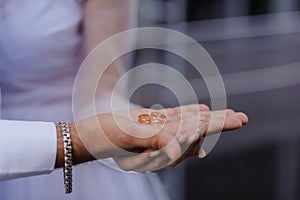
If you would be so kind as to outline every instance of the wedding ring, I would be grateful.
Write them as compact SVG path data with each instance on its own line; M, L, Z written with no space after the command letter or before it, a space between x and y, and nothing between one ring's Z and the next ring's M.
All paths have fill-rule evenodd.
M159 112L152 112L150 115L152 123L161 124L165 123L166 119L167 119L166 115L163 114Z
M166 115L163 114L159 112L153 112L149 114L140 114L138 117L138 122L141 124L147 125L150 124L164 124L167 118Z
M152 123L152 121L149 114L140 114L138 117L138 121L140 124L144 124L147 125Z

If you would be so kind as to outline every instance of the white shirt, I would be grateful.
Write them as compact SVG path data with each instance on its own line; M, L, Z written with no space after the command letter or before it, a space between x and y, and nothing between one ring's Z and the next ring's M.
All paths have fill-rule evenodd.
M54 166L56 151L56 137L53 123L46 123L59 120L72 121L72 89L75 75L80 63L80 52L82 40L82 36L78 29L82 19L81 10L82 6L77 0L0 0L0 84L2 96L2 119L11 120L42 121L47 122L22 122L0 121L0 175L2 180L30 175L45 174L43 175L4 181L0 182L0 200L42 200L86 199L91 200L98 199L113 200L126 199L135 200L168 199L160 181L156 175L151 173L141 174L128 174L113 169L97 161L84 164L74 167L74 192L69 196L65 196L61 169L54 170ZM103 95L102 101L97 109L103 112L109 111L107 106L110 102Z

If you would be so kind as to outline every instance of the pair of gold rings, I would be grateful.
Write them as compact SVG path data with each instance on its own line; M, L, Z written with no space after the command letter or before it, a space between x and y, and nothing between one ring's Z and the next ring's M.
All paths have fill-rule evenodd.
M140 114L138 117L138 122L141 124L147 125L152 124L164 124L167 118L166 115L163 114L159 112L152 112L149 114Z

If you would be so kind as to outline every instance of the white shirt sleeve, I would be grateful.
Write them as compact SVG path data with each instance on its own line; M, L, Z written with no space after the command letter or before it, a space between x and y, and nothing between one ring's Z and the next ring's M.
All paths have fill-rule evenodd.
M24 177L50 173L54 169L57 147L57 143L56 128L54 123L46 122L36 122L14 121L0 120L0 181Z

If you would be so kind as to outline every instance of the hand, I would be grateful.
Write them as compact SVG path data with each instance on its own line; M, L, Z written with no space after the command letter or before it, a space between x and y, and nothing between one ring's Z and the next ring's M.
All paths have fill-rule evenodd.
M242 125L248 123L248 117L243 113L234 112L233 110L213 111L209 111L208 107L204 105L188 105L188 106L166 109L165 112L168 116L168 120L161 132L169 133L175 137L179 143L181 148L181 152L173 157L168 157L166 153L160 151L154 154L156 156L150 158L145 154L141 154L130 156L118 157L114 159L122 169L140 172L153 171L157 171L169 166L175 166L184 160L189 157L198 156L203 153L200 148L200 144L202 137L208 134L211 134L222 131L227 131L237 129L242 127ZM180 120L182 124L181 128L179 124ZM212 115L214 120L211 124ZM225 115L226 115L225 121L222 123L224 119ZM144 152L152 151L148 149Z
M200 128L202 128L202 134L209 134L223 130L231 130L239 128L248 121L247 116L242 113L237 113L231 110L226 111L226 119L224 125L222 122L222 111L209 111L208 107L204 105L191 105L174 108L171 108L159 111L167 115L167 122L163 125L155 124L144 126L139 125L136 121L138 115L142 113L148 113L152 111L148 109L131 110L127 116L128 111L123 111L112 114L112 113L101 114L70 125L71 129L73 145L74 159L75 163L80 163L102 158L113 157L121 168L125 170L131 170L140 172L153 171L179 162L192 155L192 151L197 151L197 144L202 136L201 134L195 135L194 133ZM185 154L184 152L187 144L192 145ZM214 123L210 123L211 116L215 117Z

